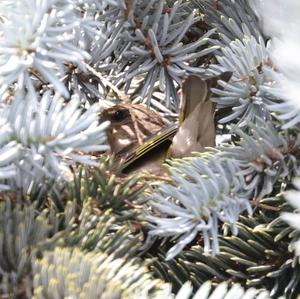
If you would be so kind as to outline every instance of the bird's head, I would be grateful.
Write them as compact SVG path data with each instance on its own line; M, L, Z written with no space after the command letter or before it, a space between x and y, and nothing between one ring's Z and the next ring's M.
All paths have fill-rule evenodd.
M111 152L121 157L125 157L131 150L137 146L142 144L146 139L160 131L165 125L165 124L159 114L152 110L141 104L119 104L104 110L100 115L100 122L109 120L111 124L107 132L109 144L111 148Z

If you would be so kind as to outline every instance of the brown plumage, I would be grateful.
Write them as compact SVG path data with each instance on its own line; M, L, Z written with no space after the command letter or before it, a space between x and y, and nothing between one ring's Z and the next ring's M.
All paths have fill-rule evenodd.
M107 120L111 121L111 124L107 132L108 142L111 148L111 152L121 159L125 159L137 146L141 146L147 139L160 131L166 126L159 114L152 110L141 104L119 104L103 111L100 116L100 122Z
M108 140L111 146L112 152L123 159L123 169L127 171L139 169L146 169L152 172L156 172L160 170L162 163L166 157L174 157L178 158L188 156L193 152L202 151L207 147L213 147L215 144L215 104L210 100L211 94L211 88L216 86L218 80L228 81L232 74L228 72L216 77L205 79L194 76L189 76L183 83L181 96L179 122L178 129L175 125L167 127L162 120L159 114L149 109L142 105L131 105L129 104L117 105L104 111L101 116L101 119L111 121L111 126L108 132Z
M180 105L179 123L178 130L172 141L170 157L180 158L190 156L192 152L200 152L205 150L205 147L211 147L215 146L216 131L215 126L215 104L210 99L212 94L211 89L217 86L217 80L229 81L232 74L231 72L225 72L219 76L205 79L200 78L196 76L190 76L183 82Z
M204 150L204 147L215 145L214 104L209 100L210 91L207 82L195 76L191 76L183 83L181 100L179 125L178 130L172 141L171 152L171 156L178 158L188 156L195 151L199 152Z

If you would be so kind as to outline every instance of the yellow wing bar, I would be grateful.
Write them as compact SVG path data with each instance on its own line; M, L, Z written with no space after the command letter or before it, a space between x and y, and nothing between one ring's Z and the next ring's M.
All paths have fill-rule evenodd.
M137 147L124 161L122 169L124 169L137 160L167 141L172 141L172 139L175 135L177 131L177 123L166 128L161 130L158 134L146 140L144 144Z

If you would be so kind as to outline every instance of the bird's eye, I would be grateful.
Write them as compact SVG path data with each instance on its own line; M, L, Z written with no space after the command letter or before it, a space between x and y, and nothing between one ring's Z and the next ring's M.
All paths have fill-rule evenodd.
M112 120L118 122L123 121L128 115L128 111L126 110L119 110L115 112L114 112L112 116Z

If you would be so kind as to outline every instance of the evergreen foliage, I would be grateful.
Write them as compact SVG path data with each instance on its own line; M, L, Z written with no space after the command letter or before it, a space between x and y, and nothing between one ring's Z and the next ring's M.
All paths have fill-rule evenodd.
M239 232L237 236L230 234L228 225L223 226L223 235L219 237L220 246L219 253L216 257L204 252L204 239L199 239L199 245L193 245L189 250L184 250L173 260L165 261L165 246L157 253L158 259L153 265L153 269L157 275L165 280L171 281L176 291L185 280L191 279L196 287L201 285L208 280L213 280L216 285L222 281L227 280L238 282L249 287L264 287L269 290L271 295L277 298L281 295L285 295L288 298L294 298L299 292L299 262L297 257L291 251L290 245L297 239L297 233L281 219L281 212L287 213L292 210L287 204L282 197L272 197L263 199L259 204L254 203L256 207L252 217L241 216L239 220L236 224ZM283 282L287 279L289 282L288 286Z
M95 209L105 212L107 210L111 209L115 215L123 219L134 219L142 217L141 206L148 200L142 195L146 186L142 176L136 174L123 178L120 177L115 169L120 167L114 157L108 158L100 159L99 165L96 169L86 168L88 167L82 168L74 178L72 184L69 184L69 190L70 198L74 198L81 205L87 201L91 201Z
M251 0L63 0L1 0L0 5L0 298L198 298L260 298L296 298L300 294L299 187L299 86L299 5L298 1ZM216 105L216 128L219 138L228 136L217 146L181 159L167 159L164 174L143 173L123 174L121 162L111 154L106 130L112 124L100 121L100 111L117 103L125 104L134 123L134 114L130 114L131 104L143 103L160 113L165 123L173 125L180 109L180 95L182 84L187 77L193 75L206 79L226 72L233 74L228 82L218 80L211 99ZM137 129L135 139L140 142Z

